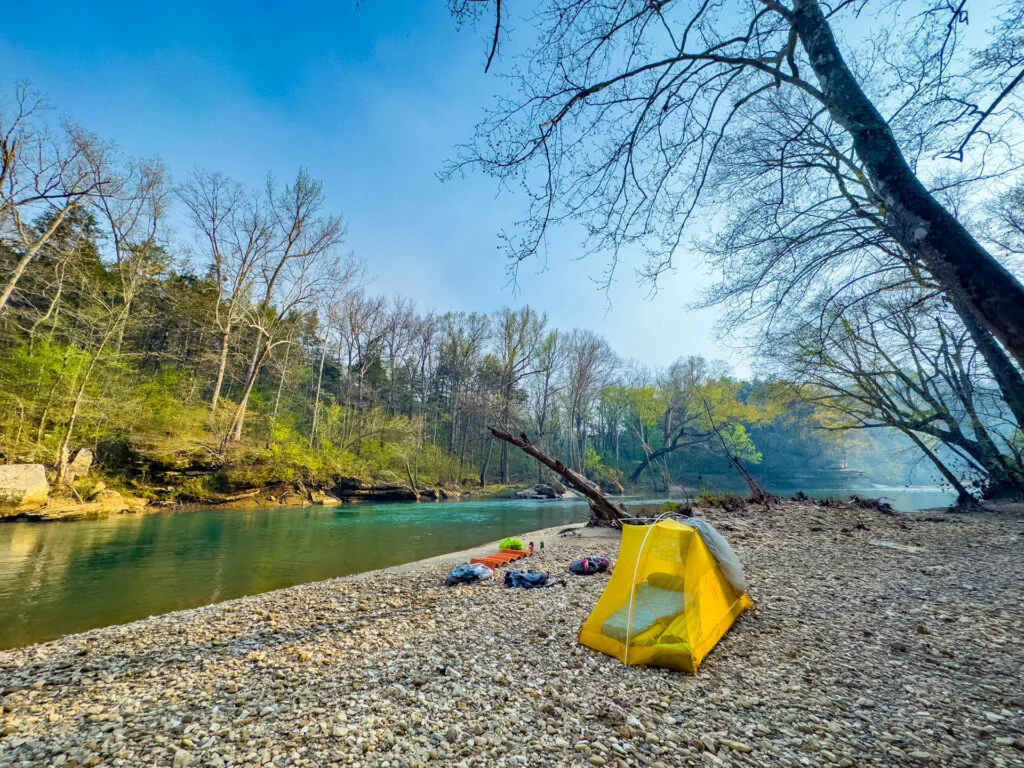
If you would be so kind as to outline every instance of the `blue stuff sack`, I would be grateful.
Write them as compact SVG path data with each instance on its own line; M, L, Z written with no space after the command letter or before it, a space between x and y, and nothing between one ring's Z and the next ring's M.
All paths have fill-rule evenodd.
M510 570L505 573L504 582L506 586L511 587L530 589L549 586L549 576L546 572L535 570L520 571L518 570Z
M445 580L445 586L451 587L461 584L471 584L484 579L493 578L493 571L486 566L480 563L474 563L470 564L462 564L457 566L450 571Z

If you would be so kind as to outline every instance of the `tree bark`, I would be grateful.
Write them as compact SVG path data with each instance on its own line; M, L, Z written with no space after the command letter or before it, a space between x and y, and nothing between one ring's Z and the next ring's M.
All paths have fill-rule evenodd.
M488 439L487 445L480 472L479 481L479 487L486 487L487 482L486 478L493 447L493 439Z
M513 388L511 382L503 389L502 414L502 428L506 430L510 428L511 422L511 400ZM507 485L509 482L509 457L508 444L504 442L501 445L499 466L500 470L500 483Z
M995 336L1019 364L1024 365L1024 286L984 248L951 213L946 210L924 186L906 161L886 121L866 95L844 61L818 0L794 0L791 21L807 54L831 114L851 135L854 150L884 203L893 236L911 254L917 256L954 300L962 301Z
M327 344L327 339L325 334L319 364L318 373L311 428L309 447L313 449L318 421L318 413L321 393L322 377L326 354Z
M538 448L522 433L517 437L498 427L487 427L494 437L506 443L516 446L535 459L548 467L562 478L566 483L574 488L588 500L591 512L591 523L596 525L613 526L621 526L621 519L627 516L625 508L612 503L598 491L581 475L569 468L562 462L546 454Z
M70 445L87 385L108 339L105 338L93 356L88 367L83 374L75 395L71 411L60 443L56 452L57 482L64 485L67 477L67 465L70 452Z
M509 459L508 444L503 443L501 447L500 456L500 473L500 483L507 485L509 482Z
M15 266L14 270L8 278L0 296L0 313L4 310L18 283L28 265L39 251L50 239L73 208L77 207L77 201L67 205L55 216L47 230L37 240L33 245L27 248Z
M977 416L970 413L973 407L969 402L965 402L961 399L962 406L971 420L976 436L975 440L970 438L960 428L959 419L947 410L940 408L938 401L932 401L932 405L936 408L937 419L945 424L946 429L923 423L915 424L897 423L893 425L904 432L911 431L931 436L939 440L954 450L959 449L965 457L972 461L987 474L992 491L996 494L1006 494L1010 488L1020 490L1019 474L1011 467L995 445ZM918 446L924 445L919 440L912 438ZM926 452L926 456L931 459L931 452Z
M64 376L71 353L72 347L68 346L63 357L61 367L48 392L46 400L39 419L36 436L36 444L41 443L45 435L45 431L50 409L53 403L55 393Z
M954 301L953 306L972 338L998 385L1003 398L1014 417L1019 428L1024 430L1024 378L987 328L980 322L975 313L961 302Z
M679 444L685 433L685 425L679 432L675 434L672 440L661 448L652 452L645 451L645 458L637 468L631 473L630 478L631 482L637 482L643 471L659 458L687 445L692 445L693 443ZM695 437L694 442L699 442L699 439L703 439L709 437L711 433L705 433Z
M975 506L977 502L951 470L940 460L936 454L929 449L913 430L900 428L902 432L919 448L957 492L958 496L957 504L963 506Z
M231 329L230 320L225 327L221 339L221 345L218 366L218 370L211 400L210 421L212 425L214 421L226 370L229 348L229 344Z
M83 374L74 398L73 405L62 439L56 454L57 472L57 479L60 484L65 483L71 441L87 385L102 355L113 336L118 330L129 315L132 304L132 297L128 296L122 309L106 332L92 355L90 362Z
M778 497L764 491L738 458L730 452L729 446L723 435L715 423L710 406L706 399L701 394L701 399L707 414L712 431L718 438L730 463L734 465L741 474L748 486L753 501L767 506ZM666 487L668 487L668 480L666 471Z
M248 400L262 364L271 347L271 342L268 340L262 344L256 347L248 376L244 388L243 395L237 408L230 427L221 449L226 448L227 442L239 442L242 436Z
M285 357L277 390L273 412L270 421L266 446L268 450L273 445L273 434L279 412L281 396L287 373L287 367L291 349L289 346L285 353Z

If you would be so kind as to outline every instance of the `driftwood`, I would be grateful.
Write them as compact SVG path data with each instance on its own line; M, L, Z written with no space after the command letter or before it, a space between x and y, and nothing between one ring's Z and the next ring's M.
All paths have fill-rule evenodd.
M587 499L591 513L591 524L618 527L622 518L627 517L625 508L610 501L590 484L586 478L567 467L563 462L546 454L531 442L525 433L520 432L518 437L500 428L491 426L489 430L495 438L514 445L549 468L561 477L566 484L572 487Z
M886 515L896 516L897 514L893 507L888 503L876 498L867 498L852 494L849 498L851 504L864 509L873 510Z

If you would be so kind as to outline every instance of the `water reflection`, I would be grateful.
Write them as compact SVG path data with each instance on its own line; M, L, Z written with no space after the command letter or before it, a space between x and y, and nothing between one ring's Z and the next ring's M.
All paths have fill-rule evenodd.
M386 504L335 508L273 509L168 513L59 524L16 523L0 526L0 647L12 647L64 634L296 584L398 564L494 540L520 531L562 524L585 517L586 507L578 502L526 502L519 501L446 504Z

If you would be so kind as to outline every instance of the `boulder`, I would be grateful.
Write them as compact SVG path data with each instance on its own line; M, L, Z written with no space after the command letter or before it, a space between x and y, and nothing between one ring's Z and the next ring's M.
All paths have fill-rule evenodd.
M11 512L15 513L39 508L48 502L49 487L44 466L40 464L17 464L13 465L0 465L0 516Z
M312 504L320 506L337 506L342 503L340 500L328 494L321 490L313 490L309 492L309 499Z
M550 484L543 483L539 483L520 491L516 494L518 498L527 499L551 499L572 497L574 495L566 490L562 485L561 490L557 489Z
M66 471L66 478L69 483L74 483L79 479L87 476L93 463L94 457L92 451L87 448L83 448L78 451L73 460L69 462Z
M123 495L115 491L104 489L99 492L87 502L80 503L68 497L51 499L44 508L10 513L21 519L36 521L65 521L100 518L115 514L140 512L144 511L148 503L146 499ZM3 510L0 510L0 517L3 517Z
M127 497L116 491L104 489L98 493L90 504L84 506L91 507L98 504L97 512L103 514L115 514L139 510L147 504L146 500L133 497Z

